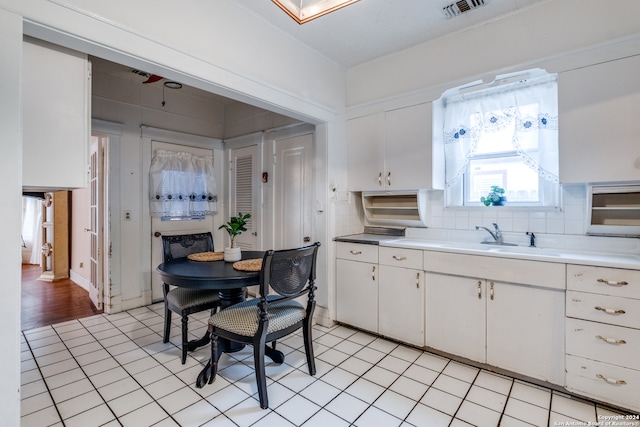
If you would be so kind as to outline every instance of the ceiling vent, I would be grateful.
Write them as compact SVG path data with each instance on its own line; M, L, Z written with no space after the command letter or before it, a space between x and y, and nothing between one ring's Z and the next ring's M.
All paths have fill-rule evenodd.
M443 6L443 11L444 15L448 18L452 18L466 12L479 7L485 5L485 0L460 0L444 7Z

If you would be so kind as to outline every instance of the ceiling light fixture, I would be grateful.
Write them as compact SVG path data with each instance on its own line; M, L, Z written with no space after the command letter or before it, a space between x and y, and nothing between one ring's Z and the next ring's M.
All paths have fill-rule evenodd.
M356 2L360 0L271 0L299 24L303 24L309 21L332 12L339 9Z
M177 82L171 81L167 81L163 83L165 87L171 89L180 89L184 86L182 84Z

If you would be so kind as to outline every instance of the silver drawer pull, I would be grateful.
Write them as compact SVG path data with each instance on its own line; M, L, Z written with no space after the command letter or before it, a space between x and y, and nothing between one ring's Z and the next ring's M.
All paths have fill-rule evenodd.
M407 257L405 256L399 256L393 255L393 259L398 261L402 261L407 259Z
M376 268L374 265L372 268L372 281L375 281L376 280L375 273Z
M606 284L612 286L624 286L628 285L628 282L624 281L612 281L600 278L596 280L598 281L597 282Z
M353 255L359 255L363 253L361 251L351 250L350 249L350 253Z
M626 344L626 341L624 340L611 338L600 336L602 335L598 335L597 334L596 339L599 339L611 344Z
M596 377L605 381L611 384L618 385L626 385L627 383L626 381L622 380L617 380L610 378L608 378L601 374L597 374Z
M607 309L599 306L595 306L597 307L593 307L597 310L602 311L608 314L624 314L626 313L625 310L619 309Z

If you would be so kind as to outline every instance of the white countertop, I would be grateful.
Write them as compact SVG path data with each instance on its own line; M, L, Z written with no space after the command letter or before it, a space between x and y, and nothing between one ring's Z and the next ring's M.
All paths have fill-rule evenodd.
M508 258L561 263L599 266L640 270L640 254L596 250L592 251L584 251L573 248L543 247L531 247L522 245L512 246L454 241L443 241L419 238L406 237L393 240L380 241L379 246L404 248L454 253Z

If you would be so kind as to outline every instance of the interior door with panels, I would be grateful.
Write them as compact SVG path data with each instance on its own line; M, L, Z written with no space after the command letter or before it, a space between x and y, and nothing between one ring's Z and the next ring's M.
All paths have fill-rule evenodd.
M163 298L162 283L159 276L155 271L156 267L163 261L163 253L161 235L173 235L206 232L214 232L214 222L213 215L207 215L201 220L173 221L164 221L156 217L151 217L151 235L152 233L151 256L152 288L152 301L161 301ZM157 150L185 152L201 156L213 156L213 150L193 147L157 141L152 141L151 145L153 154ZM218 242L214 241L214 248L217 250L223 250L223 242Z

